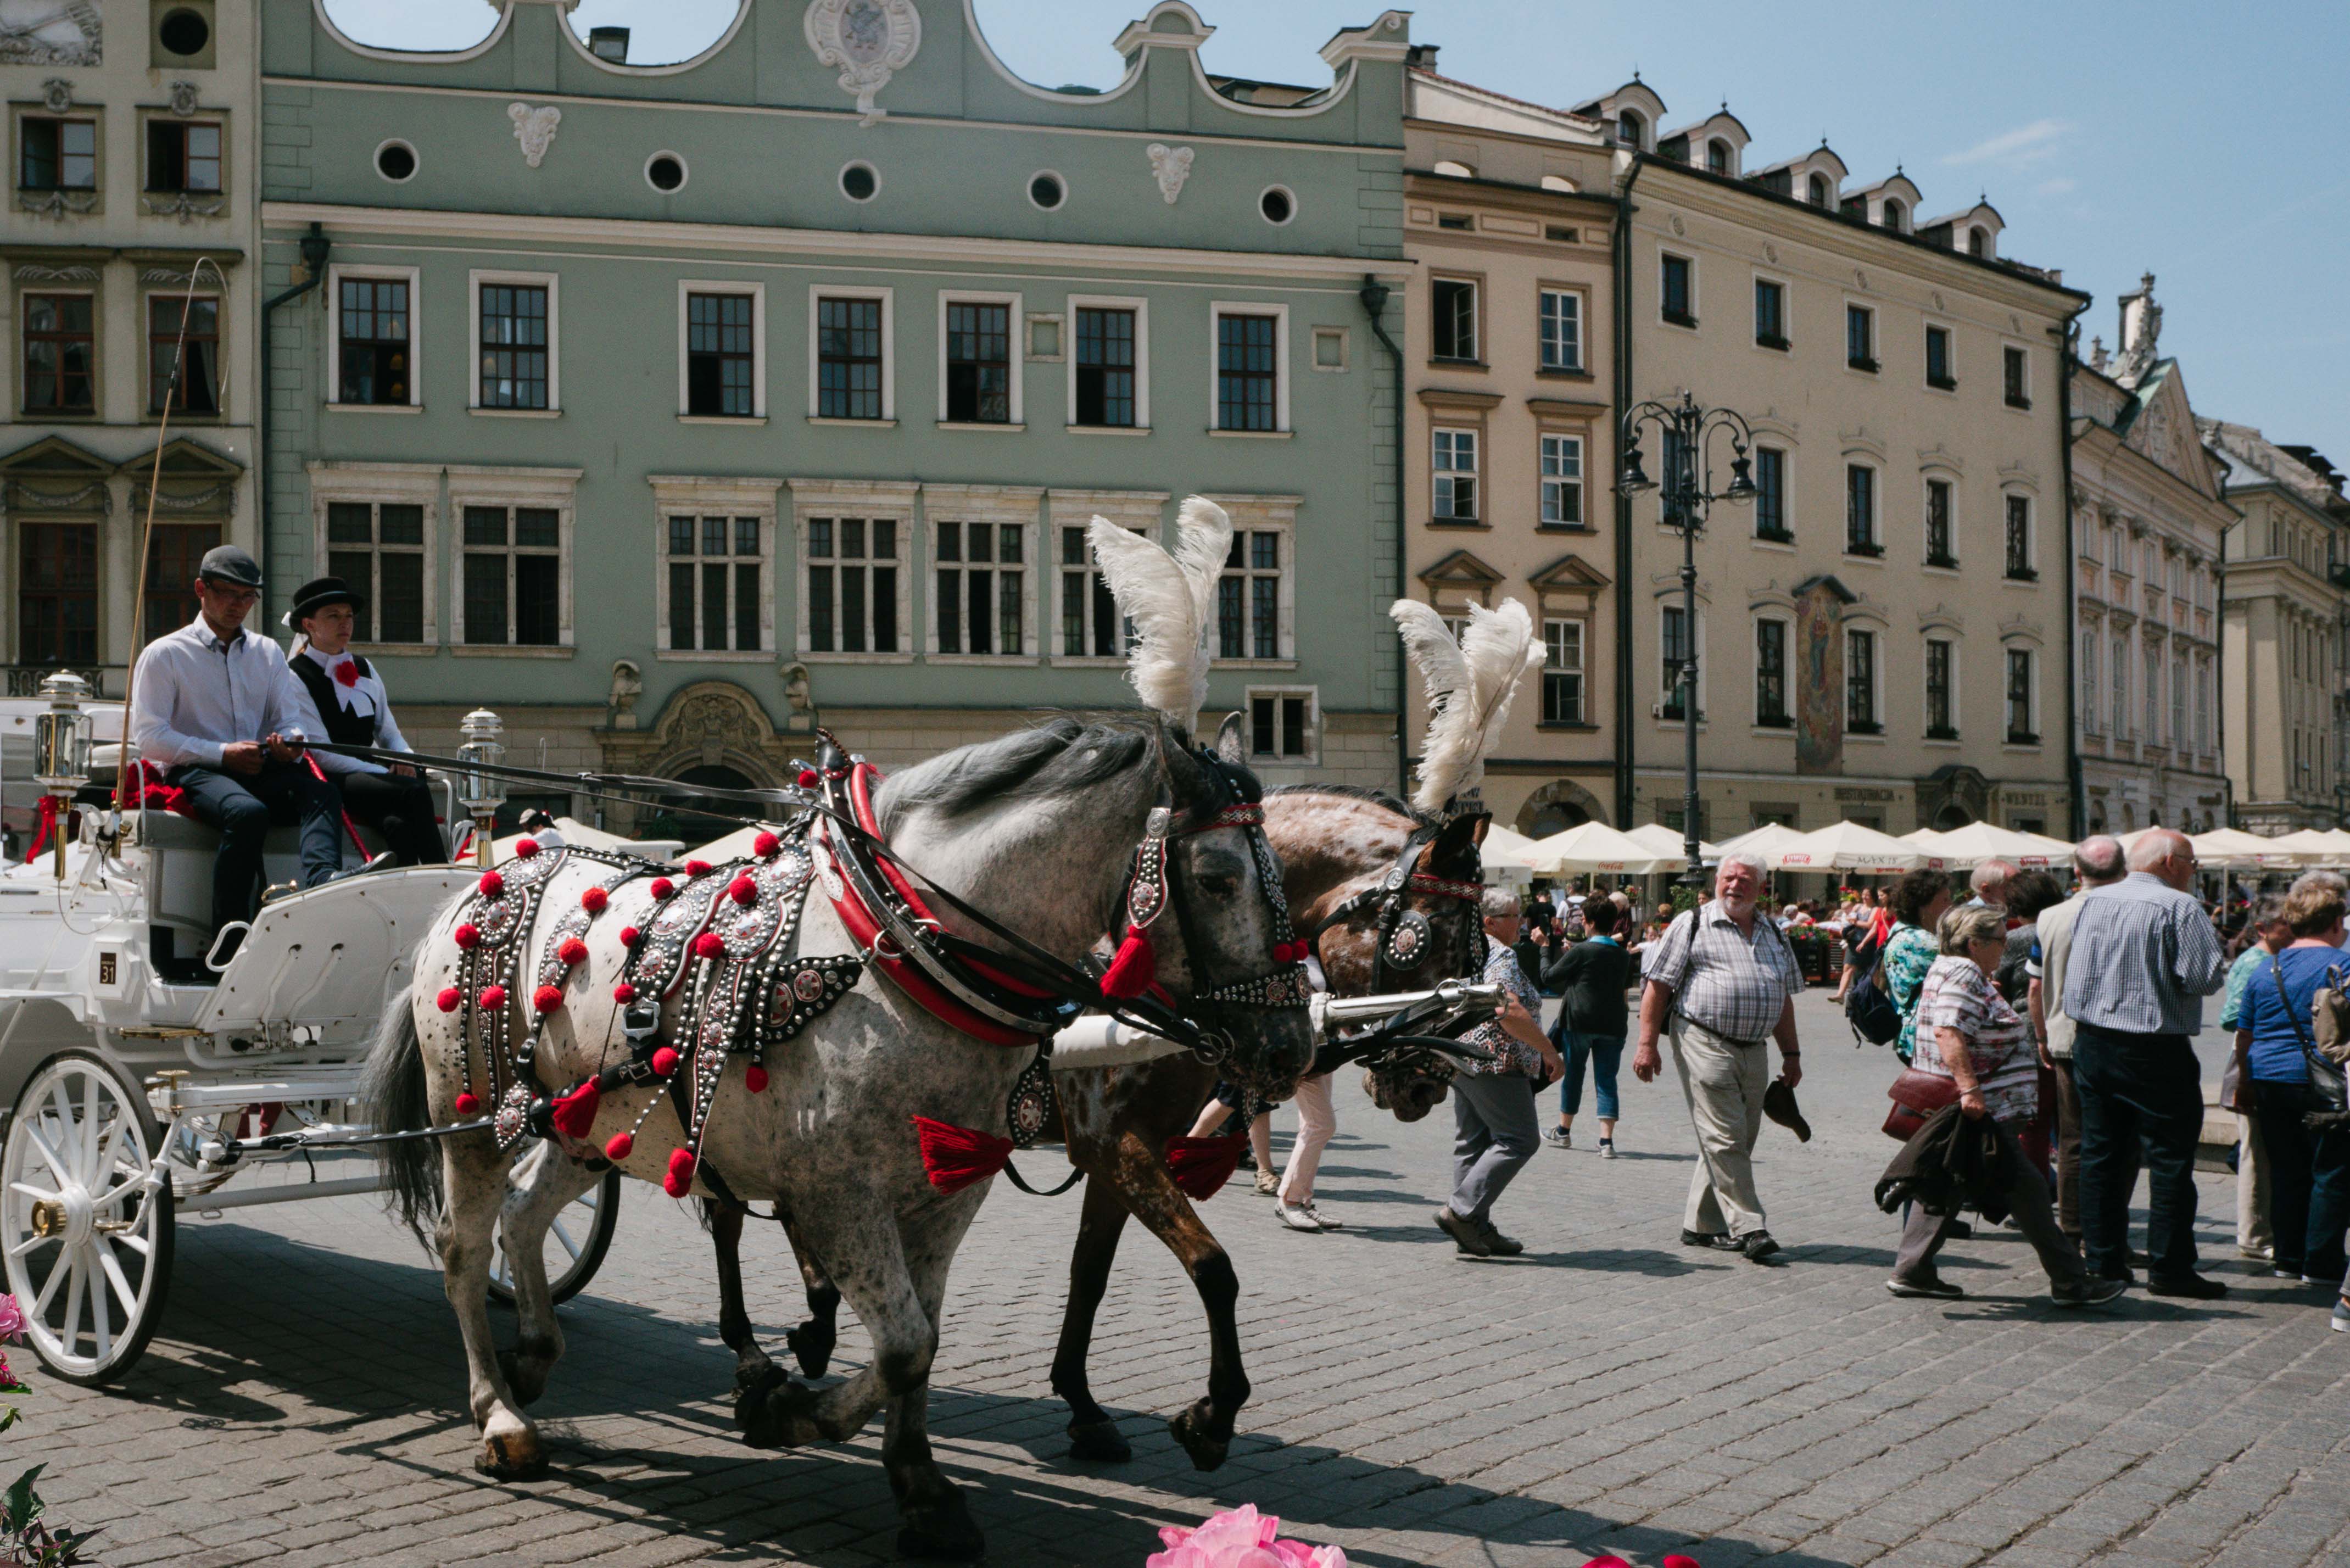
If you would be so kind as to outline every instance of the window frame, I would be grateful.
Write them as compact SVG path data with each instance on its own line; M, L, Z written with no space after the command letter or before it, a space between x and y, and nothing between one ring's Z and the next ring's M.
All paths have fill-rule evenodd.
M2042 743L2039 650L2027 642L2009 641L2002 645L2002 746L2009 748L2037 749ZM2022 697L2026 728L2019 732L2014 726L2017 692L2017 659L2022 660L2023 680Z
M652 541L655 597L651 645L656 661L759 663L775 657L778 649L777 605L781 597L778 519L780 479L653 474L646 477L652 493ZM674 649L670 632L672 618L668 536L669 520L672 515L721 516L756 518L759 527L761 586L761 647L750 649Z
M1712 664L1707 654L1706 635L1709 606L1701 598L1697 605L1692 642L1699 670L1694 696L1697 711L1695 722L1701 727L1708 723L1709 705L1707 700ZM1656 623L1660 637L1651 668L1662 678L1666 643L1664 632L1666 618L1685 609L1678 591L1658 595ZM1661 685L1659 698L1652 708L1652 716L1662 726L1676 727L1684 722L1683 718L1673 714L1669 709L1679 688L1678 681Z
M457 656L570 658L576 646L575 592L577 514L576 490L581 469L525 469L475 465L449 465L450 552L452 584L450 607L450 647ZM465 641L463 570L465 555L490 551L469 549L463 539L464 514L467 507L554 510L556 514L557 634L556 642L525 644L511 640L518 608L518 583L514 580L511 562L522 554L540 555L540 548L521 546L509 539L503 551L509 562L509 640L501 644Z
M1279 563L1272 575L1275 577L1275 654L1270 658L1251 655L1231 659L1221 655L1221 585L1227 568L1218 568L1219 605L1211 613L1209 631L1211 668L1289 670L1298 668L1296 636L1297 543L1296 510L1305 501L1300 495L1232 494L1211 493L1205 497L1224 508L1232 522L1235 539L1250 534L1269 533L1278 535ZM1243 566L1243 576L1253 580L1268 575L1261 568Z
M10 327L16 344L13 370L16 381L15 404L20 419L26 421L98 421L103 417L107 389L104 374L106 327L102 286L99 282L75 281L53 284L16 285ZM89 301L88 368L87 375L90 394L88 406L34 408L27 401L33 378L28 358L33 340L27 312L34 298L82 298ZM61 361L57 374L62 393L65 372Z
M62 210L87 214L103 211L102 199L106 184L106 116L103 107L78 101L63 112L51 113L43 103L15 105L10 188L13 192L68 202ZM58 125L85 124L92 127L91 177L88 186L62 183L68 153L64 149L61 129L57 157L59 183L36 186L24 183L28 149L27 125L36 123ZM74 198L88 197L88 205L75 204Z
M2101 650L2106 633L2102 622L2091 622L2079 640L2081 658L2079 679L2081 730L2085 736L2102 736L2105 725L2099 675Z
M894 287L816 282L807 286L807 384L806 423L849 428L893 428L897 421L897 377L894 372ZM879 305L879 414L872 418L820 413L822 369L820 312L822 300L874 301Z
M1220 437L1279 438L1292 435L1291 409L1292 373L1289 306L1285 303L1223 300L1211 300L1209 305L1209 435ZM1271 431L1253 431L1223 427L1222 420L1221 321L1227 317L1271 317L1274 321L1274 426Z
M1922 739L1929 744L1960 744L1963 732L1960 682L1960 640L1956 631L1946 626L1937 625L1923 628L1920 649ZM1946 723L1938 727L1933 722L1933 649L1939 646L1947 650L1944 699Z
M1588 377L1589 290L1584 286L1542 281L1536 285L1536 368L1538 375ZM1571 300L1574 305L1575 354L1571 363L1553 364L1547 360L1550 347L1545 311L1548 302L1555 296Z
M144 109L140 118L140 195L145 196L209 200L228 196L231 140L227 117L223 111L205 109L184 118L167 109ZM186 182L188 132L202 129L213 130L219 138L219 182L211 189L191 188ZM161 125L181 130L179 183L160 187L155 183L154 150L154 129Z
M1536 525L1539 532L1588 533L1593 531L1590 503L1589 440L1584 431L1559 431L1537 427L1537 493ZM1554 520L1548 515L1551 488L1555 483L1563 492L1571 485L1575 497L1576 520ZM1573 442L1575 469L1573 478L1549 472L1552 457L1551 442Z
M1884 734L1885 663L1883 656L1886 639L1884 629L1877 626L1846 622L1844 626L1845 690L1841 695L1842 726L1846 736L1882 740ZM1856 719L1853 712L1854 677L1852 654L1855 639L1864 639L1869 649L1868 677L1866 690L1868 713L1865 718Z
M1244 688L1242 712L1247 761L1252 767L1319 767L1321 759L1322 716L1316 686L1251 686ZM1288 755L1257 752L1254 743L1255 704L1261 700L1273 701L1303 701L1305 705L1304 724L1305 750L1296 755ZM1274 711L1278 723L1279 708Z
M768 416L767 384L767 332L764 282L681 278L677 285L676 328L677 418L682 423L731 425L764 423ZM697 295L748 296L752 303L752 411L747 415L694 413L691 405L691 297Z
M1483 275L1450 269L1429 275L1428 286L1430 334L1427 354L1428 361L1432 366L1462 368L1483 367L1485 291ZM1442 354L1438 349L1438 324L1442 314L1438 307L1438 291L1441 288L1457 288L1468 290L1470 342L1468 354Z
M1753 444L1757 492L1755 499L1752 538L1757 542L1781 547L1792 547L1796 540L1792 524L1790 500L1792 487L1789 472L1793 452L1790 445L1765 442L1758 439ZM1778 483L1775 488L1781 527L1777 532L1765 531L1766 500L1773 493L1762 482L1765 451L1774 459Z
M910 664L916 659L915 623L912 618L912 576L925 567L923 558L917 549L919 483L794 477L785 481L791 492L795 616L794 657L799 661L820 664ZM809 523L816 517L856 517L868 523L879 517L896 523L899 537L893 602L899 649L893 652L814 650L810 646L811 594L807 585ZM868 551L863 560L875 560Z
M937 295L937 424L942 429L1017 432L1024 431L1024 373L1026 323L1023 294L941 288ZM951 419L949 312L954 305L982 305L1000 306L1006 309L1007 421L954 421Z
M1962 558L1959 546L1959 497L1957 478L1947 472L1929 472L1920 475L1921 524L1921 569L1940 572L1955 572L1960 569ZM1946 553L1938 557L1934 551L1935 502L1938 490L1947 504L1941 520L1946 535Z
M392 463L315 460L307 465L312 514L312 561L321 571L335 547L329 537L329 507L336 504L366 504L376 511L371 524L380 537L382 505L417 505L422 509L421 639L415 642L390 642L379 638L353 645L364 650L400 653L436 649L442 645L441 465L431 463ZM358 590L369 595L371 610L380 592L380 581ZM370 556L383 553L380 541L369 545ZM370 628L380 630L380 618L374 618Z
M468 274L469 369L468 414L494 417L555 418L561 415L560 382L559 274L472 268ZM546 405L542 408L490 406L483 401L482 305L484 286L543 287L546 294ZM413 365L415 324L411 313L411 357Z
M1537 670L1537 728L1582 729L1595 728L1590 717L1589 670L1591 651L1591 617L1544 614L1538 624L1544 657ZM1551 679L1555 673L1572 676L1575 683L1575 718L1559 718L1553 715ZM1550 631L1554 628L1574 628L1577 657L1572 667L1552 663L1555 647Z
M1921 343L1921 372L1928 389L1954 395L1959 386L1956 366L1956 336L1954 327L1947 322L1927 320L1922 324ZM1933 372L1933 355L1938 335L1942 347L1943 374L1939 379Z
M1448 477L1452 481L1457 505L1458 476L1464 472L1469 475L1472 508L1482 500L1483 424L1431 422L1429 431L1430 491L1430 526L1460 527L1485 526L1487 519L1479 513L1440 513L1437 509L1440 485ZM1450 441L1451 452L1457 457L1461 437L1467 437L1472 460L1466 471L1456 465L1439 468L1437 458L1440 441Z
M109 568L106 518L85 514L46 512L13 507L5 521L8 587L5 607L10 635L8 656L12 664L36 670L89 669L102 660L113 628L109 602ZM64 649L56 661L36 659L28 653L26 605L29 576L24 569L28 528L78 530L89 545L91 577L89 592L93 659L85 659ZM69 596L61 593L44 597L64 599Z
M1043 538L1038 513L1046 493L1044 487L925 483L920 490L923 594L922 654L926 663L1000 667L1036 661L1041 650L1040 597L1036 580L1053 564L1039 560ZM968 562L942 562L938 547L939 527L943 523L984 524L1017 530L1023 556L1017 566L1025 577L1018 599L1022 622L1022 647L1014 650L974 654L944 650L941 648L938 574L942 569L966 570ZM999 580L993 603L1000 617L1003 602ZM999 552L987 569L999 572L1003 566Z
M2002 342L2002 401L2005 407L2020 411L2029 411L2033 406L2032 385L2032 357L2028 346L2012 342ZM2019 393L2011 389L2007 383L2007 372L2011 366L2022 366L2022 375L2016 379L2022 390Z
M336 263L330 261L328 267L327 336L328 353L326 409L344 412L413 412L421 410L424 360L422 346L421 267ZM346 279L374 282L400 281L407 285L407 314L408 398L403 403L363 403L341 400L341 319L340 286Z
M1883 512L1883 471L1880 463L1856 461L1847 453L1845 463L1846 481L1844 490L1846 515L1841 554L1846 557L1882 560L1886 553ZM1865 540L1856 540L1853 526L1854 499L1853 475L1856 472L1868 473L1868 535Z
M224 318L229 303L224 293L199 290L191 295L185 287L157 286L141 289L140 317L144 345L145 396L142 407L148 418L161 412L156 405L157 385L155 347L162 340L154 332L153 312L156 302L168 300L182 305L208 302L214 306L213 410L204 413L175 405L171 411L173 421L183 423L219 423L227 418L221 381L223 342L228 336Z
M1757 270L1752 274L1754 315L1752 346L1771 352L1788 353L1792 351L1792 342L1788 331L1792 288L1786 278ZM1775 334L1766 334L1763 330L1761 309L1762 292L1766 288L1776 291L1780 330Z
M1694 254L1685 254L1660 245L1659 249L1659 295L1657 318L1659 324L1691 330L1698 327L1701 315L1700 307L1700 283L1698 259ZM1677 315L1668 305L1669 292L1666 282L1669 263L1680 263L1684 270L1685 310Z
M1880 344L1877 306L1856 299L1846 299L1844 303L1844 368L1863 376L1875 376L1885 369L1885 362L1877 356ZM1852 324L1856 315L1867 322L1868 352L1860 358L1855 359L1852 353Z
M2036 584L2040 576L2037 561L2036 499L2028 493L2011 489L2002 493L2002 569L2003 581L2021 584ZM2014 547L2019 509L2021 513L2022 550L2019 553Z
M1125 296L1072 293L1065 297L1066 319L1061 337L1065 373L1065 428L1068 433L1090 435L1148 436L1152 429L1150 403L1149 300L1145 296ZM1082 310L1120 310L1131 312L1134 318L1134 421L1131 425L1084 424L1076 421L1078 405L1078 313ZM1215 357L1211 350L1208 357L1211 409L1214 386Z
M1792 734L1795 728L1795 707L1793 700L1794 624L1790 614L1764 610L1752 616L1752 636L1749 642L1752 659L1752 705L1751 722L1754 729L1773 734ZM1777 690L1778 711L1774 717L1765 711L1764 696L1763 628L1777 628L1778 650Z

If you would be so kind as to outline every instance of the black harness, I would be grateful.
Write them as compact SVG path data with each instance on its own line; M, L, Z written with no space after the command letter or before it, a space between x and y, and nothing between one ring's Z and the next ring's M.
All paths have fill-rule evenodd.
M1482 882L1445 879L1414 870L1421 851L1442 831L1440 825L1416 827L1382 878L1334 907L1315 927L1307 938L1318 959L1322 935L1376 907L1376 938L1372 992L1401 990L1417 983L1436 954L1437 939L1427 915L1407 907L1408 897L1414 892L1473 903L1482 897ZM1475 921L1463 923L1450 965L1439 971L1440 978L1456 975L1468 979L1482 972Z

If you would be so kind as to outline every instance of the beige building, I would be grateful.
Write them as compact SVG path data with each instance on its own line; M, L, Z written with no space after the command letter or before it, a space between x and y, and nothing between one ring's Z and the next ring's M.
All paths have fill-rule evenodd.
M2153 825L2202 832L2229 823L2227 775L2220 760L2220 547L2236 514L2221 497L2222 469L2202 447L2178 362L2157 355L2161 316L2150 275L2119 303L2119 353L2109 358L2100 342L2085 363L2074 365L2071 398L2074 544L2075 741L2081 772L2081 831L2126 833Z
M1419 48L1408 80L1404 248L1416 269L1405 344L1407 589L1461 625L1471 604L1524 603L1544 640L1544 668L1521 690L1483 785L1484 801L1501 821L1536 836L1615 814L1613 781L1617 771L1616 543L1607 496L1613 442L1610 152L1596 122L1500 96L1436 74L1433 48ZM1414 754L1427 717L1414 696L1407 723Z
M2063 834L2068 819L2064 444L2059 369L2067 323L2088 301L2048 273L1999 256L2000 216L1986 202L1933 219L1904 174L1857 186L1828 147L1749 172L1747 128L1724 109L1680 129L1663 128L1664 102L1638 79L1577 109L1603 121L1617 141L1617 193L1627 203L1619 371L1626 406L1691 393L1702 407L1737 410L1752 426L1753 504L1716 504L1696 546L1697 611L1689 625L1679 582L1683 549L1654 492L1618 499L1626 565L1617 578L1627 663L1628 820L1681 826L1683 726L1675 674L1692 639L1698 658L1701 832L1717 839L1773 820L1811 828L1846 818L1897 833L1981 820ZM1719 439L1705 454L1715 493L1731 483L1731 446ZM1669 458L1650 434L1643 459L1654 478Z
M2199 426L2206 446L2231 471L2224 496L2241 515L2226 535L2222 650L2223 742L2226 771L2231 782L2237 826L2272 836L2307 827L2330 828L2344 821L2345 621L2350 611L2349 504L2344 498L2342 475L2310 447L2276 444L2251 427L2208 420Z

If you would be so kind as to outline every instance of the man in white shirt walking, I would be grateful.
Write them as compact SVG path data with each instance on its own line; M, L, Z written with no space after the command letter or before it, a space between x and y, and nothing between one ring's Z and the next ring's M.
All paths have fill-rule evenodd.
M141 758L165 770L165 782L182 791L191 813L223 835L215 864L213 908L213 929L251 919L257 909L265 837L273 821L301 822L302 884L315 887L336 876L342 862L337 793L299 756L307 698L275 642L243 627L263 587L258 566L243 548L222 545L203 556L195 587L201 612L192 623L150 644L140 656L133 679L131 731Z

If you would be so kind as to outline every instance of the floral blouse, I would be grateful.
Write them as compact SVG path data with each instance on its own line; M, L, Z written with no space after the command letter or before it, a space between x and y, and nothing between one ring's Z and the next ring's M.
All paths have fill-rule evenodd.
M2012 1127L2031 1122L2039 1109L2037 1059L2025 1023L1998 992L1989 977L1969 958L1949 954L1937 960L1926 976L1916 1012L1919 1045L1911 1065L1921 1071L1951 1077L1935 1039L1936 1030L1955 1029L1965 1042L1969 1062L1992 1117Z
M1924 929L1906 923L1896 923L1881 960L1887 996L1904 1021L1894 1048L1904 1064L1914 1060L1918 1018L1918 1001L1925 978L1939 955L1939 941Z
M1466 1041L1492 1054L1492 1062L1461 1061L1457 1064L1460 1072L1539 1077L1544 1070L1540 1054L1513 1036L1495 1020L1478 1026L1465 1036ZM1487 938L1487 960L1481 978L1485 982L1501 984L1505 992L1515 996L1537 1020L1541 1015L1541 995L1525 975L1511 947Z

